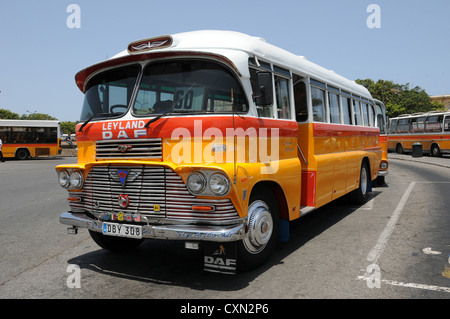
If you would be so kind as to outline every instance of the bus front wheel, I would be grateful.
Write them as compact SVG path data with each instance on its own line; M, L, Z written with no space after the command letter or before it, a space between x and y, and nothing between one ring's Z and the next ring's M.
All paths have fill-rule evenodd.
M30 155L28 150L26 149L18 149L16 152L16 159L20 160L24 160L28 158Z
M237 251L238 269L242 271L250 271L262 265L267 260L274 248L276 243L279 219L277 202L275 197L272 192L267 189L263 188L255 191L250 198L248 212L248 236L242 240L238 242Z

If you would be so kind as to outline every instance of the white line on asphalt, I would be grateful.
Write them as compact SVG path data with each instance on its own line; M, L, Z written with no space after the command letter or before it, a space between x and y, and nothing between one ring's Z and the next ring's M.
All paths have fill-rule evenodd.
M427 290L441 292L446 292L450 293L450 288L448 287L443 287L431 285L427 285L414 283L407 283L399 282L391 280L386 280L384 279L380 281L385 284L410 288L422 289ZM357 279L362 280L368 280L370 279L366 276L358 276Z
M367 256L367 260L373 264L377 264L380 257L383 252L388 241L394 230L396 224L416 183L417 182L412 181L409 185L393 213L389 221L380 235L376 244ZM445 292L450 292L450 288L437 286L420 284L412 283L406 283L383 279L378 282L395 286L400 286L404 287L428 290L432 291ZM372 279L367 271L364 276L358 276L357 279L362 280L368 281ZM425 253L432 250L427 248L423 250Z
M396 286L399 286L411 288L415 288L428 290L442 292L446 292L450 293L450 288L431 285L418 284L414 283L406 283L389 280L380 280L384 283Z
M377 262L383 252L388 241L402 212L405 205L416 183L417 182L412 181L403 195L386 226L383 231L380 235L376 244L367 256L367 260L373 264L379 263Z

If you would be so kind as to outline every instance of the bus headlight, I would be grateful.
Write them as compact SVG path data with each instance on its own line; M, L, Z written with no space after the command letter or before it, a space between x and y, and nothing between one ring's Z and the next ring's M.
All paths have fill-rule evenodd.
M209 187L212 192L217 195L222 196L229 192L230 184L227 178L223 175L219 173L214 173L216 174L211 175L209 179Z
M79 171L72 171L70 175L70 188L79 189L83 186L83 176L81 172Z
M200 193L204 190L206 185L206 181L204 177L201 173L196 172L192 172L189 176L187 180L187 187L191 193L195 194L199 194Z
M384 170L388 168L388 163L386 162L381 162L380 164L380 168Z
M68 188L70 184L70 180L69 173L66 171L58 171L58 181L61 187L66 188Z

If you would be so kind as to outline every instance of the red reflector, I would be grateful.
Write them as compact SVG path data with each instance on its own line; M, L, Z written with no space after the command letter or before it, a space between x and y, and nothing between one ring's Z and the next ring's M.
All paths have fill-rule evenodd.
M68 197L68 201L77 202L81 202L81 198L79 197Z

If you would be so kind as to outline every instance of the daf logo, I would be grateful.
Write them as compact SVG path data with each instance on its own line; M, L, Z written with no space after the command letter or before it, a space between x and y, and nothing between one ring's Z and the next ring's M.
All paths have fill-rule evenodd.
M129 196L127 195L120 194L118 198L118 202L119 206L120 207L124 209L128 207L129 205Z
M125 153L133 148L133 146L131 145L119 145L117 149L122 153Z

